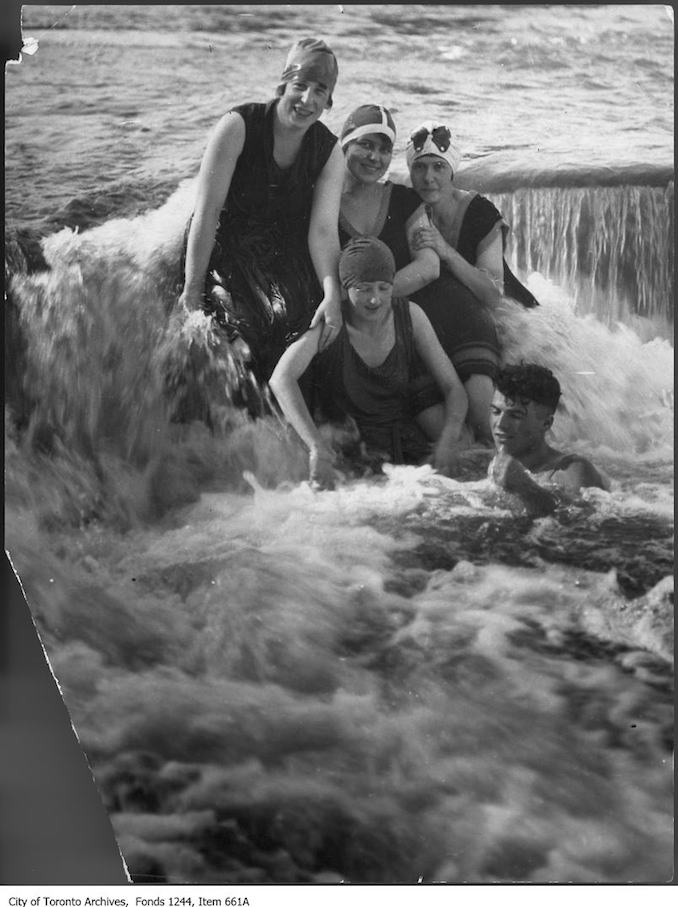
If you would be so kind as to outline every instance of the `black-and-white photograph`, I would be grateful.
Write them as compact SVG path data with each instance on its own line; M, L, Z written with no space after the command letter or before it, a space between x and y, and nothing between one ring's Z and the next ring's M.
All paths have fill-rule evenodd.
M105 884L198 885L668 884L673 875L673 502L674 8L663 5L379 5L26 5L21 8L21 51L5 64L5 551L21 590L17 607L65 726L99 821L96 841L115 850ZM42 839L3 830L33 853L3 881L33 883ZM16 765L17 804L32 782ZM44 725L33 750L47 758ZM81 854L92 876L100 864Z

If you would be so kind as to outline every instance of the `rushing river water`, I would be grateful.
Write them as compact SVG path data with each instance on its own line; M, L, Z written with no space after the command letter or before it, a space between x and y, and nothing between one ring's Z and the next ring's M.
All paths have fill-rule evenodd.
M673 460L673 197L672 22L664 6L347 6L24 7L24 32L39 48L7 71L7 217L13 338L7 381L5 540L133 880L162 882L665 882L672 874ZM338 54L341 75L327 124L336 131L352 106L374 99L391 106L400 129L393 172L402 176L404 137L424 117L452 121L467 156L460 179L492 196L513 227L510 255L542 305L526 312L507 302L498 314L507 361L534 360L552 366L564 387L553 442L589 455L610 478L611 491L590 490L546 520L530 521L490 488L478 457L459 480L444 479L427 468L399 467L318 494L307 486L302 446L272 418L251 421L230 404L228 389L237 361L213 358L198 336L173 329L181 243L206 132L229 105L271 94L288 44L305 33L324 36ZM179 394L199 388L210 403L213 425L172 421L168 385Z

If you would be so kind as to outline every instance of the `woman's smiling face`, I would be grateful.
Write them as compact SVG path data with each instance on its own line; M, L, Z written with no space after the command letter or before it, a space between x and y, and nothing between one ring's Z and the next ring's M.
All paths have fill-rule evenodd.
M378 181L386 172L391 162L393 147L389 138L382 133L370 133L350 142L345 149L345 161L347 169L355 179L362 183L373 183Z
M278 104L279 114L282 121L294 127L306 129L316 121L328 106L330 101L330 92L327 86L322 83L304 79L300 77L287 82L283 93Z

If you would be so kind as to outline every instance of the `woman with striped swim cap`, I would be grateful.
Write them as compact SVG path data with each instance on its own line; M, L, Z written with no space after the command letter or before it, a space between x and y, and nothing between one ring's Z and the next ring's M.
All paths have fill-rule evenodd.
M409 296L439 275L439 259L433 251L424 249L412 254L408 240L417 228L425 226L427 222L423 204L417 195L411 188L383 179L390 165L396 136L396 128L391 113L386 107L376 104L365 104L356 108L345 121L340 136L340 142L344 153L345 167L339 222L339 238L342 249L351 238L362 235L378 236L392 250L396 263L395 293L400 296Z

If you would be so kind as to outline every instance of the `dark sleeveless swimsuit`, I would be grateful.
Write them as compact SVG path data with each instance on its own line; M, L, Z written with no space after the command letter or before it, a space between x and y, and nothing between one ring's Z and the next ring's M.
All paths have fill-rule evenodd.
M327 349L317 354L312 364L313 382L316 393L315 400L325 417L331 420L343 419L347 414L356 421L362 440L371 452L380 452L394 463L417 464L430 453L431 443L413 418L419 407L414 399L418 391L414 383L416 352L408 300L394 298L392 302L395 333L394 345L383 363L376 367L368 366L350 343L348 331L345 322L337 337ZM442 393L438 390L437 402L442 401Z
M485 197L476 193L468 206L460 230L457 250L470 264L475 264L479 245L497 223L501 224L503 250L505 251L509 227L499 210ZM512 272L504 258L503 263L504 295L516 300L527 308L537 307L539 303L532 293L524 286Z
M383 203L377 219L378 238L388 246L394 256L397 271L404 268L411 260L406 228L408 220L423 203L415 191L408 187L388 181L385 184L385 191ZM345 246L350 239L360 235L344 216L340 214L339 223L339 237L341 248Z
M251 369L258 382L267 381L285 348L308 328L309 322L323 295L309 254L308 233L315 185L338 139L317 120L305 134L297 157L289 168L280 169L273 158L273 118L277 99L266 103L250 103L231 108L244 118L246 130L245 144L236 165L224 207L221 213L205 282L205 311L212 315L230 339L239 335L248 343L252 354Z

